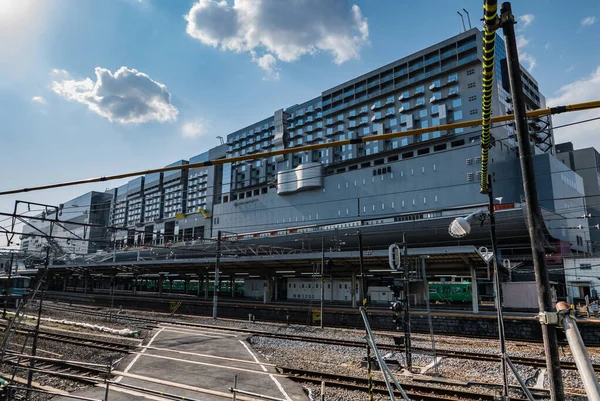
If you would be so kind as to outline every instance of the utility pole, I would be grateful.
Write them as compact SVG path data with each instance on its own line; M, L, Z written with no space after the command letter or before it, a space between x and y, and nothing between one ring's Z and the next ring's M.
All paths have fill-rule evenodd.
M35 365L35 358L37 350L37 343L39 334L39 330L43 306L44 288L45 283L41 282L39 289L41 290L39 300L38 315L32 345L32 351L31 353L32 357L30 361L30 368L28 373L27 386L28 390L32 388L32 384ZM50 258L50 242L52 239L52 235L54 224L55 223L51 222L49 232L47 239L47 245L44 266L44 276L42 276L41 280L45 279L48 270ZM26 399L30 399L30 390L27 391ZM58 210L55 216L58 221Z
M408 371L411 371L412 367L411 333L410 306L409 292L410 274L410 266L408 256L408 249L404 232L403 235L403 253L404 287L404 306L405 310L404 317L405 353L406 362Z
M8 273L8 279L5 286L5 293L3 309L2 318L4 320L6 320L6 312L9 294L11 287L11 281L13 266L14 256L14 252L11 252L11 256Z
M529 137L528 124L523 94L520 67L514 27L515 19L509 2L505 2L501 6L500 22L503 28L510 85L514 109L514 118L516 126L516 134L518 142L520 155L520 161L526 206L526 215L532 251L534 270L537 286L537 294L540 319L550 386L551 401L559 401L564 399L564 392L561 371L557 338L555 328L546 323L556 319L551 318L552 304L549 279L545 257L543 225L544 225L537 193L533 162L533 156Z
M500 348L501 363L503 382L503 398L508 400L509 394L509 386L507 366L505 337L503 316L501 294L500 277L497 259L498 261L498 253L495 218L494 202L491 176L488 175L487 179L488 181L488 200L490 227L490 234L492 243L494 278L494 283L496 295L497 314Z
M215 262L215 274L214 283L213 306L213 319L217 318L218 294L219 287L220 261L221 245L222 233L219 229L217 239L217 246Z
M361 230L357 230L357 235L359 251L359 267L361 275L361 287L362 307L365 312L365 318L368 322L367 307L367 282L364 269L364 258L363 253L362 234ZM366 346L367 358L368 380L368 388L369 392L368 399L369 401L373 400L373 395L374 391L373 386L372 371L371 350L368 339L369 337L369 332L367 328L366 330L367 342Z
M321 270L321 282L320 289L321 293L320 306L320 328L323 329L324 327L324 295L325 273L324 269L325 263L325 255L324 240L324 236L322 236L322 241Z

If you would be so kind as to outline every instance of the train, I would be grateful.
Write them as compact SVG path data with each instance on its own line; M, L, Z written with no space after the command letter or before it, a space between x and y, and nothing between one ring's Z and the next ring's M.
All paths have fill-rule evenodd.
M472 287L471 282L429 282L429 296L430 302L448 303L467 302L472 302Z
M185 293L185 280L163 280L162 285L163 292L170 292ZM146 280L148 281L141 280L138 284L141 291L158 292L158 285L155 280ZM234 292L237 297L244 293L244 281L236 281L234 285ZM231 286L230 281L221 281L219 287L221 293L231 293ZM193 293L198 291L199 282L196 280L190 280L188 286L188 292ZM214 282L210 282L208 290L211 294L214 290ZM204 291L204 283L201 283L201 291Z
M29 295L31 288L31 283L32 281L30 277L20 276L12 276L9 284L9 279L6 275L0 278L0 290L4 296L7 292L10 297L23 297Z

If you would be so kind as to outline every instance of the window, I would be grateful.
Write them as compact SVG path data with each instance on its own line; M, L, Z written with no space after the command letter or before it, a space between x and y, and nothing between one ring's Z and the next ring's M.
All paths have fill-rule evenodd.
M397 118L394 118L390 119L390 127L394 127L394 126L398 125L398 123Z
M448 80L449 84L451 82L456 82L458 77L456 73L449 75Z
M441 92L434 92L433 95L432 99L435 100L440 100L441 98Z
M469 113L471 115L477 115L478 113L478 109L471 109Z
M423 120L422 122L421 120L421 128L428 128L429 126L429 124L427 120Z
M405 111L406 110L410 109L410 104L409 102L406 102L402 103L402 107Z
M591 270L591 265L592 264L588 263L583 264L583 263L579 265L579 268L582 270Z
M476 87L476 83L474 82L470 82L472 83L468 83L467 88L474 88Z
M423 93L424 93L424 87L425 86L421 85L417 87L415 91L416 94Z
M431 113L432 115L438 113L439 111L439 107L438 105L435 105L431 106Z
M386 99L386 104L389 104L394 102L394 96L391 96Z
M475 72L475 70L473 69L469 69L466 74L469 75L473 75Z
M408 90L405 90L407 91L402 92L401 97L404 98L408 98L410 95Z
M456 121L461 120L463 118L462 111L460 110L455 110L453 114L455 122Z
M449 95L456 94L460 93L459 92L458 86L454 86L454 87L449 88Z
M343 114L339 114L337 117L337 121L342 121L344 120L344 116Z
M475 101L477 98L477 96L475 95L471 95L473 96L469 96L468 100L471 101Z
M419 111L419 117L425 117L429 114L428 113L427 109L423 109Z
M452 105L454 108L459 107L462 105L462 101L459 97L458 99L454 99L452 103Z
M439 79L434 81L433 81L431 86L434 88L436 88L440 87L441 83Z
M418 105L416 106L423 105L425 104L425 101L423 97L419 97L421 98L417 98L416 103L414 104Z
M363 128L363 135L368 135L370 132L370 128L371 127L367 126Z

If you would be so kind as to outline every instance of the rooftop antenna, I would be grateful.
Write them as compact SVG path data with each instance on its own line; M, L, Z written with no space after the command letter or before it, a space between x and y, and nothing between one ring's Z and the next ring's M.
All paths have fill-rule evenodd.
M465 32L466 30L466 28L464 18L462 14L458 11L457 12L457 13L461 18L463 29Z
M466 13L468 21L469 27L469 29L473 29L472 28L471 22L469 14L467 10L463 8L463 11Z

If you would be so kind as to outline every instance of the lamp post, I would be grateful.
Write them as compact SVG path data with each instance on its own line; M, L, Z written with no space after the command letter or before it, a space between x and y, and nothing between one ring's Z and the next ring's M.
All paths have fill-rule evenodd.
M488 176L488 206L489 210L481 209L465 217L459 217L452 221L449 227L449 234L455 238L461 238L469 234L471 230L471 223L475 218L479 218L481 222L487 217L490 223L490 235L492 243L494 284L496 295L496 303L500 346L501 360L501 366L503 378L503 398L507 399L509 395L509 387L506 357L506 351L504 327L500 287L500 279L497 259L498 255L495 220L494 205L494 200L492 190L492 181L490 176Z

